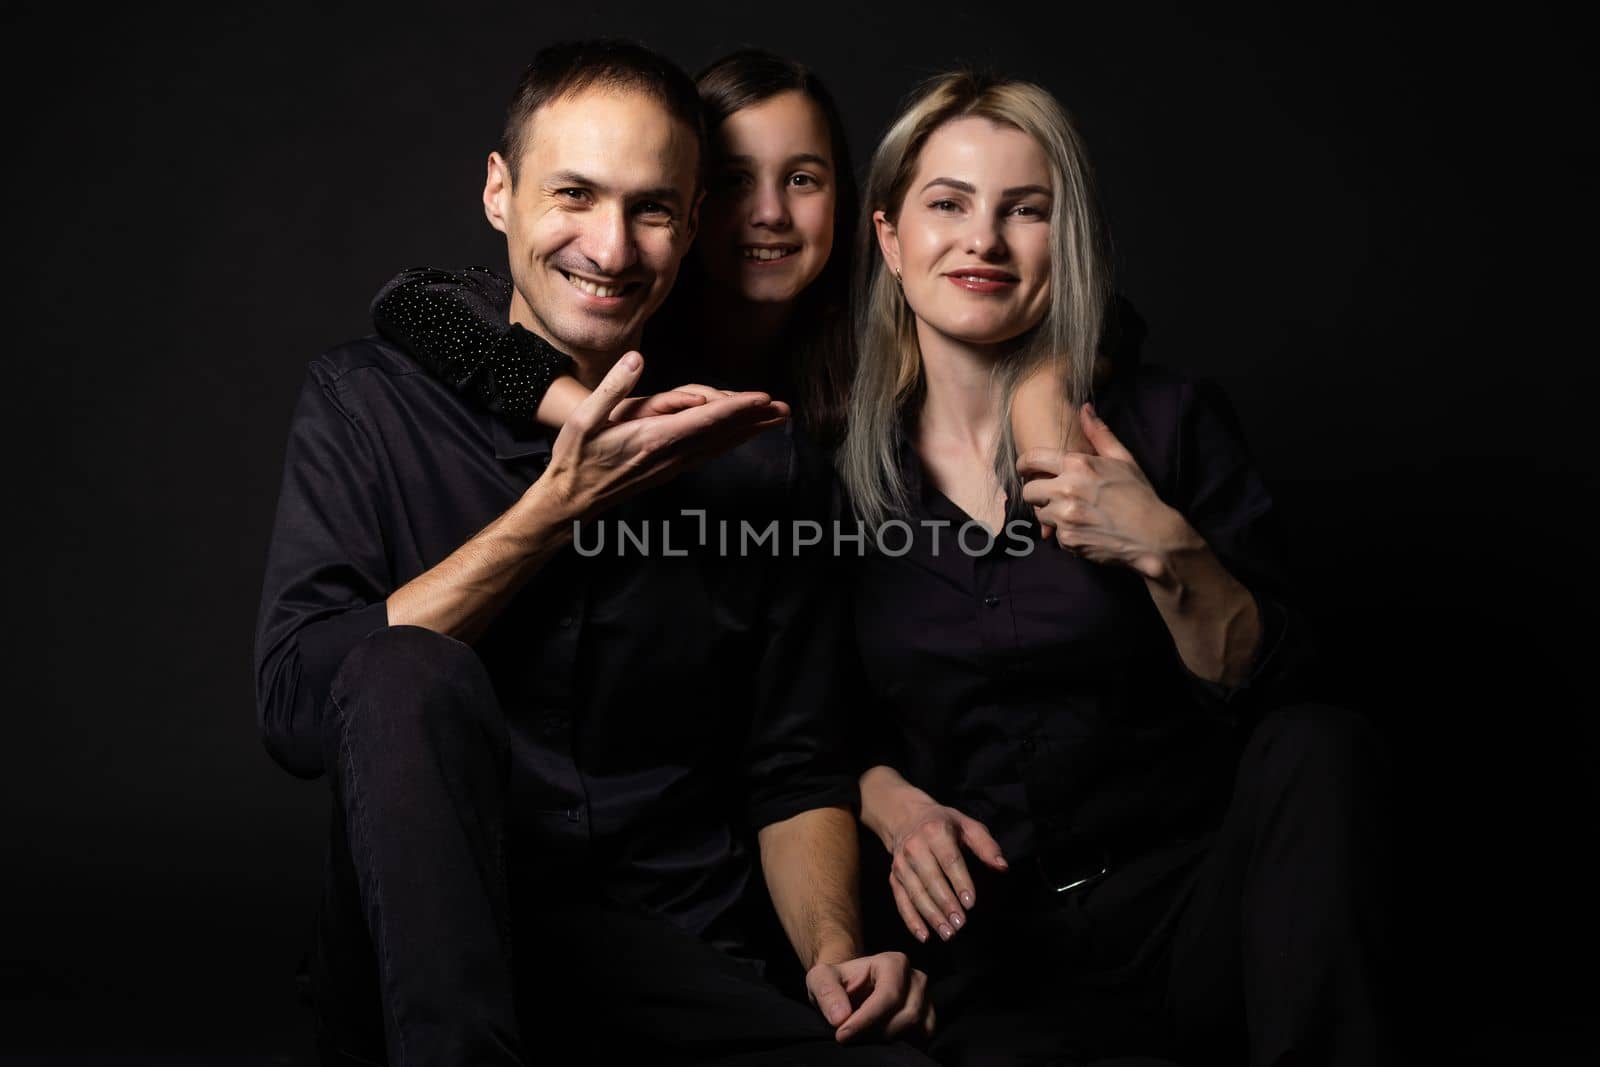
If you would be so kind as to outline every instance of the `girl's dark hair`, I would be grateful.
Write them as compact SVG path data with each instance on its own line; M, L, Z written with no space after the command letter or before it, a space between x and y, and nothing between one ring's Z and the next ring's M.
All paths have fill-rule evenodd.
M828 128L835 183L834 236L831 254L821 273L803 293L791 321L781 369L791 386L799 417L816 440L831 448L842 435L845 397L853 374L850 329L849 301L855 233L860 213L860 200L843 120L832 96L814 72L801 64L760 49L742 49L716 60L695 77L711 145L716 145L715 132L730 115L784 92L799 91L816 105ZM703 284L702 278L692 277L689 285Z

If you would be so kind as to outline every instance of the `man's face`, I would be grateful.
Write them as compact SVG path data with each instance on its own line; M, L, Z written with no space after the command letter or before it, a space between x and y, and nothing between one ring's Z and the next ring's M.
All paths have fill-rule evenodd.
M483 203L491 224L506 234L510 269L515 289L510 317L580 360L604 365L637 344L643 325L669 292L696 229L698 148L693 131L653 100L636 92L595 89L555 100L534 113L514 191L505 160L491 153Z

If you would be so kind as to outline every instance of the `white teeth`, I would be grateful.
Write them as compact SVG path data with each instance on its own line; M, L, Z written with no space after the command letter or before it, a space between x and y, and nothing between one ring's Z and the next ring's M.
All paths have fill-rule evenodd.
M577 288L584 292L597 297L611 297L620 295L622 291L622 286L605 286L596 284L570 274L563 275Z
M794 248L781 249L763 248L744 248L743 253L746 258L764 261L769 261L783 258L799 250Z

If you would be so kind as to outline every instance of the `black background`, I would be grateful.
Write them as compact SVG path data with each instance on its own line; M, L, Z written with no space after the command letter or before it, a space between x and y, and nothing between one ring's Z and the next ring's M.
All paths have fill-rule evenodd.
M965 58L1043 82L1072 110L1091 144L1115 240L1120 284L1151 325L1146 358L1220 378L1228 388L1289 523L1309 601L1347 665L1347 681L1392 740L1402 776L1392 824L1402 848L1393 879L1403 1014L1426 1063L1552 1063L1591 1014L1595 990L1593 700L1595 346L1587 330L1594 249L1593 77L1577 26L1533 3L1491 16L1340 8L1328 11L996 2L875 5L463 4L282 7L181 18L139 5L115 14L7 3L3 15L8 265L1 329L8 365L7 710L0 746L0 880L8 900L0 933L0 1050L256 1056L289 1063L308 1043L290 977L310 927L326 813L325 786L295 782L271 765L256 737L251 682L252 628L290 405L310 357L368 328L367 300L401 266L505 262L477 200L508 90L535 48L558 37L633 35L694 69L740 43L763 44L814 65L845 109L859 166L911 82Z

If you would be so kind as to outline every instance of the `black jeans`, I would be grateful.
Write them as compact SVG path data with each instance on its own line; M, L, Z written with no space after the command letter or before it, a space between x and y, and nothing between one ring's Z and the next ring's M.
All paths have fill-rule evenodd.
M310 969L319 1048L326 1063L389 1063L398 1067L630 1061L747 1064L928 1064L926 1058L905 1046L840 1047L816 1008L784 996L758 970L662 920L614 911L582 898L515 889L522 871L539 872L539 842L521 836L508 816L509 747L506 721L487 673L470 646L422 628L401 625L372 632L345 659L332 685L326 753L334 804L327 874Z
M1036 872L1019 863L1004 876L973 867L979 896L969 922L949 943L931 944L912 957L930 972L941 1024L931 1052L941 1063L962 1065L1083 1064L1118 1056L1153 1057L1149 1062L1266 1067L1372 1067L1388 1062L1382 1018L1382 782L1385 756L1373 729L1355 713L1332 706L1302 705L1275 710L1258 722L1241 754L1231 803L1216 832L1120 863L1100 882L1056 896L1044 888Z

